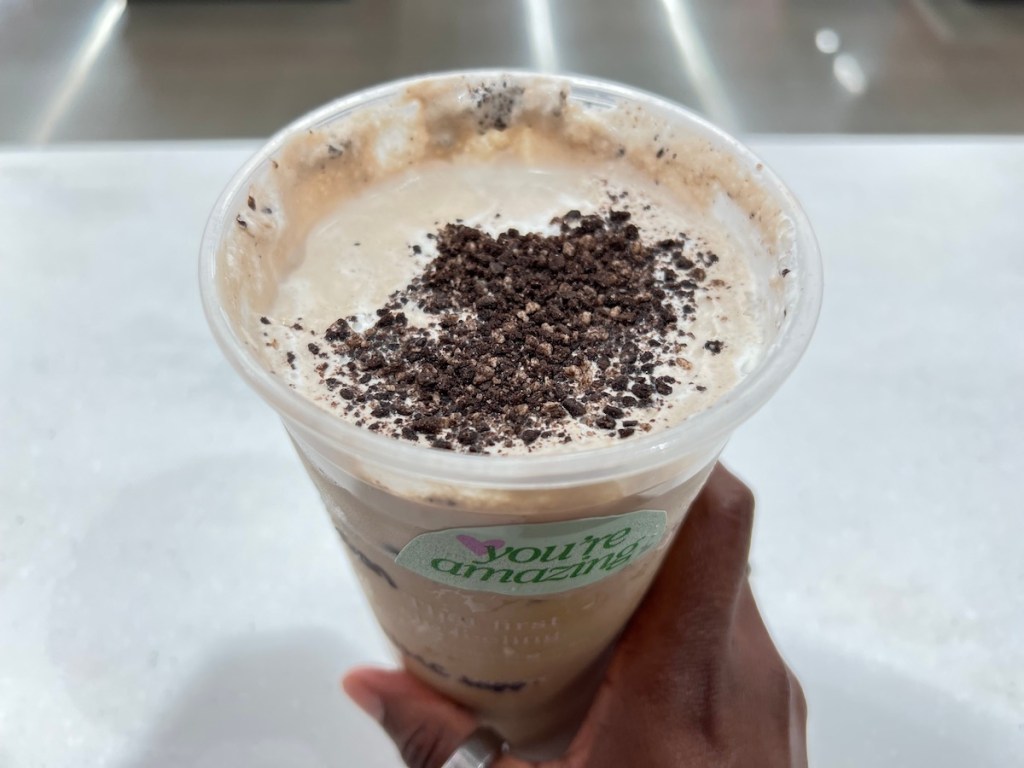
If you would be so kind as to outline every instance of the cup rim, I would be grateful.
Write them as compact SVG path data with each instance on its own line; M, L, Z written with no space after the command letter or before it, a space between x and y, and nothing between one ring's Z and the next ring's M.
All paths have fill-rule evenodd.
M218 346L238 373L289 425L298 427L302 435L314 435L361 462L380 465L405 474L473 486L513 488L566 485L629 474L663 464L706 446L723 445L734 428L761 407L786 379L808 346L820 312L823 282L820 252L811 224L795 196L768 165L734 137L687 108L645 90L602 79L570 74L549 74L519 69L475 69L438 72L391 81L340 97L301 116L274 134L234 175L213 207L202 236L199 264L200 295L204 312ZM353 109L379 101L427 81L504 78L554 81L569 86L570 100L584 92L628 102L650 105L680 120L751 169L757 167L759 183L775 197L783 214L792 221L797 294L775 339L756 368L710 406L691 415L674 426L608 445L569 452L507 455L458 453L395 439L358 427L316 405L269 371L232 327L217 290L218 255L224 229L240 208L244 192L257 173L295 135L321 125Z

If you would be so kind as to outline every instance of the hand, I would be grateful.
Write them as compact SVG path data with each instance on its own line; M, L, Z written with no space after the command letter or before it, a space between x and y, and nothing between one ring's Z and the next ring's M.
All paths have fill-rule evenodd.
M719 464L692 507L652 588L620 638L601 688L581 728L564 757L538 764L507 756L494 763L493 768L618 768L637 765L660 767L799 768L806 767L806 705L800 686L777 652L758 611L746 575L755 500L748 488ZM342 684L352 700L384 726L410 768L438 768L477 725L472 714L434 692L405 672L364 669L349 672Z

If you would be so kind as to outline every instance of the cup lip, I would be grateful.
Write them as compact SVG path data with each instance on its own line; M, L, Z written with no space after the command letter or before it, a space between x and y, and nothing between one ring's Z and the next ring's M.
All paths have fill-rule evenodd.
M775 172L740 141L692 111L664 97L613 81L572 74L551 74L521 69L488 68L435 72L387 82L343 96L306 113L279 130L235 173L212 209L202 237L199 264L200 298L214 338L229 362L256 392L280 414L294 436L323 440L362 464L374 464L408 475L472 486L515 488L566 486L625 475L659 466L706 447L724 445L733 429L767 402L799 361L810 342L820 311L823 286L822 264L816 236L801 205ZM645 103L676 116L751 169L758 167L759 182L772 193L793 227L797 295L777 336L754 371L707 408L692 415L672 427L612 444L565 453L497 454L466 454L398 440L359 427L317 406L269 371L233 328L218 296L217 279L218 256L225 224L231 222L241 204L241 196L257 172L293 137L349 110L394 95L425 81L502 78L555 81L569 86L570 91L585 89L632 103Z

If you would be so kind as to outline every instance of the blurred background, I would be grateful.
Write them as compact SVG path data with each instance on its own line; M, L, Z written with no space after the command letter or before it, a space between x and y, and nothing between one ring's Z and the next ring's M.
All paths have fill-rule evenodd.
M264 137L309 108L365 85L425 71L478 66L522 67L577 72L610 78L661 93L695 108L729 130L742 133L1024 133L1024 3L965 0L311 0L203 0L0 0L0 142L41 144L101 140Z

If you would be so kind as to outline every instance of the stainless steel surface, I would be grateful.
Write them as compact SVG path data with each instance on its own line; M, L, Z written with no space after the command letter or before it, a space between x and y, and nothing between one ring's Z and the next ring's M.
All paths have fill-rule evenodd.
M0 141L40 143L90 140L264 136L307 109L350 90L391 78L431 70L478 66L514 66L580 72L619 80L676 98L736 132L861 132L1024 133L1024 3L957 0L367 0L304 2L126 2L122 0L0 0Z

